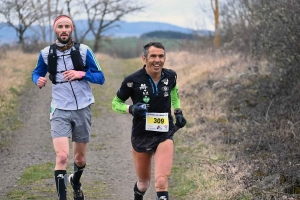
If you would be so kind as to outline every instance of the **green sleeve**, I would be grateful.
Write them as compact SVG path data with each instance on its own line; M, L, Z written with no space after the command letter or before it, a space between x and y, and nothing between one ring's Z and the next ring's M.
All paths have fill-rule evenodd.
M178 87L177 85L172 89L170 95L171 93L171 103L174 109L180 108L180 100L178 92Z
M125 102L116 96L115 96L112 102L112 109L117 112L123 114L127 114L127 108L128 106L129 105L125 104Z

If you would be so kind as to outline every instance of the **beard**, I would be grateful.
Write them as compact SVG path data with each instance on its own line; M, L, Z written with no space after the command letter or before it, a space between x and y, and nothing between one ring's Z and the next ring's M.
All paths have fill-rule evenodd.
M71 36L67 37L69 38L63 40L63 39L60 38L62 37L57 37L58 41L63 44L67 44L69 42L71 38Z
M70 32L67 37L65 36L61 37L63 36L61 36L57 33L56 32L56 37L59 42L63 44L67 44L70 40L72 35L72 32ZM67 33L62 33L65 34ZM66 39L61 39L64 38Z

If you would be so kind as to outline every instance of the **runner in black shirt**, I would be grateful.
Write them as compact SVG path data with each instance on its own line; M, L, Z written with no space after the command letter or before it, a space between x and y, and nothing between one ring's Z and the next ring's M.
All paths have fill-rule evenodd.
M161 199L168 200L168 178L170 174L172 166L174 146L173 141L173 135L178 128L182 128L187 123L180 108L180 101L178 93L178 87L176 84L177 75L175 71L163 68L164 63L166 58L164 46L160 43L156 42L150 42L144 46L144 50L142 58L145 64L143 68L126 77L112 102L112 109L122 114L129 113L133 115L133 122L131 139L133 150L133 157L138 179L134 186L134 200L142 200L143 196L150 185L151 171L151 159L154 155L155 175L155 186L157 193L157 199ZM173 123L173 118L171 114L171 105L173 106L176 119L175 127ZM132 99L133 105L128 105L124 103L128 98Z

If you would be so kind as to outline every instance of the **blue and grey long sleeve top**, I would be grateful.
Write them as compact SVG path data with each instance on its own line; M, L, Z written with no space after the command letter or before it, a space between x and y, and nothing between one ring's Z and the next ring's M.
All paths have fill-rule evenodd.
M101 68L92 50L86 45L80 43L80 49L79 49L83 62L86 67L86 74L82 81L76 80L69 82L62 83L56 84L52 84L52 96L51 107L60 109L69 110L75 110L84 108L91 104L95 102L89 82L102 85L105 81L105 78ZM48 62L48 58L49 50L50 46L49 46L40 51L39 57L35 68L32 73L32 80L36 85L40 76L45 77L47 73ZM74 69L70 54L71 49L61 52L57 50L56 51L58 57L57 64L57 72L63 71L70 70ZM56 82L62 82L64 81L62 73L56 73Z

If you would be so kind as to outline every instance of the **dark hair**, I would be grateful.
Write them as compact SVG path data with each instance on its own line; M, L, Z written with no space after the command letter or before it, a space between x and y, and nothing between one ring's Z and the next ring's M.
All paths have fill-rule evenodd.
M155 48L159 48L165 50L165 47L159 42L151 42L147 43L147 44L143 46L143 54L146 58L149 52L149 48L152 46L157 47Z

